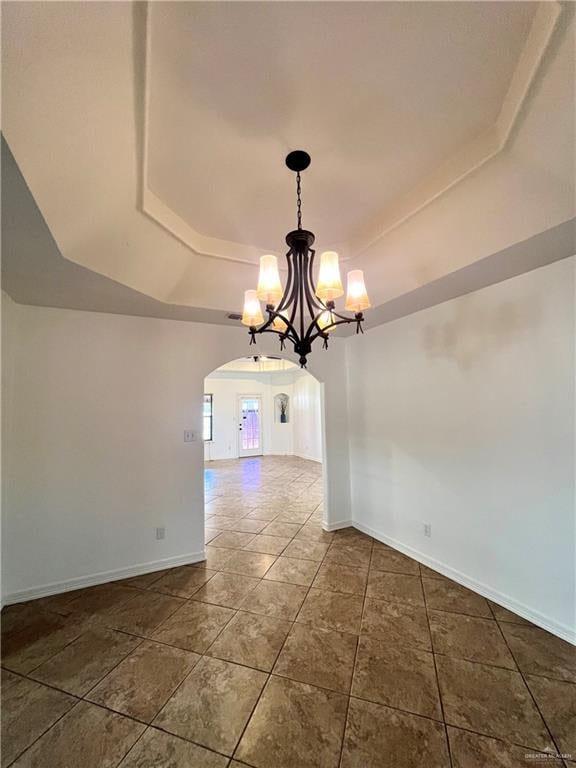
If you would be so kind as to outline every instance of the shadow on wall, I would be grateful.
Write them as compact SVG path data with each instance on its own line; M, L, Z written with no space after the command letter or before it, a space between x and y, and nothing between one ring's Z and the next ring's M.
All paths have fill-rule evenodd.
M507 300L494 307L486 306L483 297L469 296L467 301L460 301L455 304L452 320L440 323L430 323L423 328L423 345L428 358L446 358L454 361L461 370L468 370L484 362L488 358L500 353L508 346L540 325L541 311L537 297L525 297L513 301Z

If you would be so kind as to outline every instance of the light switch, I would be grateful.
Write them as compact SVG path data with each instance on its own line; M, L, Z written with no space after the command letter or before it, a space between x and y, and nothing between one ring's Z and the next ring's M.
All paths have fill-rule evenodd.
M194 442L196 439L196 435L194 431L192 430L184 430L184 442L187 443Z

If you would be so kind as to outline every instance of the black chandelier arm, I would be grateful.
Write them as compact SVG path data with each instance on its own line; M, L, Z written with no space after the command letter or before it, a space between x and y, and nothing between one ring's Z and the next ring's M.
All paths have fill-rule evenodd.
M298 295L295 308L298 313L299 333L299 337L303 339L304 333L304 291L303 270L303 253L301 249L297 249L296 256L297 261L298 291Z
M322 328L319 324L319 320L325 311L331 311L325 304L323 309L322 307L319 312L314 316L312 322L309 327L306 334L306 341L311 344L318 336L322 336L326 335L330 331L326 331L326 328ZM329 326L331 329L332 325Z
M294 325L296 317L296 313L298 308L299 278L299 266L297 253L291 249L286 256L291 268L291 272L292 284L287 286L285 293L278 308L279 311L289 310L289 320L287 320L288 325L294 329ZM286 322L286 315L284 319Z
M286 255L288 266L288 273L286 285L283 295L277 308L278 313L285 310L289 305L293 297L295 282L294 269L291 257L292 251L290 250Z
M309 250L311 255L309 262L308 273L308 286L310 291L312 295L312 302L315 307L316 308L324 311L329 308L323 300L316 296L315 292L312 290L314 286L313 269L314 260L316 252L315 249L310 248ZM314 316L314 312L311 312L311 315Z
M304 295L306 302L307 308L311 318L313 320L316 314L316 310L321 308L317 304L313 296L308 280L305 280L304 285Z
M327 328L330 329L336 325L336 322L332 323L328 326L322 328L319 323L320 318L325 311L329 312L334 316L339 318L343 323L348 322L353 322L353 319L335 312L334 307L334 301L323 302L321 299L319 306L320 311L313 317L313 320L308 329L306 336L306 340L311 343L319 336L323 336L330 332ZM313 334L316 327L317 333Z
M293 336L293 335L286 331L279 331L273 328L269 328L267 322L265 325L259 328L253 327L250 328L249 333L251 337L250 344L251 345L256 343L256 334L271 333L280 336L280 347L281 351L284 350L286 340L289 340L295 347L298 342Z
M312 319L316 319L316 310L319 310L321 315L326 309L326 305L320 300L316 296L313 289L314 284L313 279L313 262L315 253L314 249L310 249L311 257L308 262L307 278L304 284L305 293L308 310Z
M345 321L351 322L355 320L364 320L362 312L355 313L353 317L337 312L335 308L335 303L333 299L324 303L325 309L329 311L332 315L340 320Z
M319 337L326 339L332 331L332 329L340 325L355 323L357 324L356 333L364 333L361 324L364 319L362 313L358 313L353 317L345 317L332 312L337 316L343 318L324 328L325 329L320 329L315 333L313 335L307 336L307 341L311 344ZM312 324L309 331L315 326Z
M288 322L284 316L270 305L265 308L268 314L268 319L265 323L255 330L256 333L263 333L267 332L274 333L289 339L294 343L299 343L299 338L297 332L292 323ZM272 327L272 322L278 317L287 325L287 329L280 331Z
M282 339L291 341L293 343L297 343L293 337L289 332L285 331L280 331L276 329L263 326L260 328L254 328L254 334L272 333L278 335Z
M297 286L295 283L294 292L294 296L291 303L291 309L290 314L288 318L284 315L282 318L286 323L293 334L295 338L299 338L299 335L295 325L297 309L298 309L298 297L297 295L298 291Z
M278 335L283 338L290 340L293 344L297 344L299 340L294 334L293 329L289 328L283 331L280 331L271 327L271 322L267 322L259 328L256 328L254 332L256 334L271 333Z

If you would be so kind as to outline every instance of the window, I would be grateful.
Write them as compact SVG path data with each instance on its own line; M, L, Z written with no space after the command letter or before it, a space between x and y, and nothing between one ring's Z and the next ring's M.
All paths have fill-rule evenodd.
M212 441L213 437L213 394L204 394L203 407L203 441Z

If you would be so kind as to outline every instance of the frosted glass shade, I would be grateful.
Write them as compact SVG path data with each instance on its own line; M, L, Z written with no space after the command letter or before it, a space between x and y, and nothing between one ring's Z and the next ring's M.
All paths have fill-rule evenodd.
M283 332L288 328L287 324L282 317L275 317L272 323L272 327L276 330L282 332Z
M320 267L316 291L316 295L325 302L329 301L333 301L344 294L340 273L338 261L338 255L336 252L328 251L321 254L320 259Z
M246 290L245 295L243 313L241 323L247 326L257 326L263 323L263 317L259 300L258 299L256 290Z
M371 306L367 293L365 285L363 271L361 270L351 270L347 276L347 293L345 309L356 313L365 310Z
M319 317L317 321L319 328L323 330L334 324L335 318L332 312L326 309Z
M274 305L278 303L283 294L278 268L277 257L273 255L263 255L260 259L260 269L257 290L257 295L258 299L268 304Z

